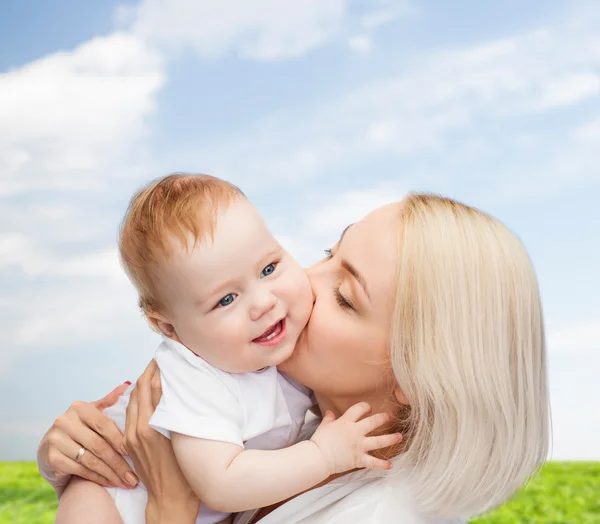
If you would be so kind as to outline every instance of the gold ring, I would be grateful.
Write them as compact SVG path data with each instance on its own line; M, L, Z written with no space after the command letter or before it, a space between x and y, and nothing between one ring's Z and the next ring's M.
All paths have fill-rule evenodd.
M76 462L80 463L82 458L86 451L87 450L83 447L82 446L79 450L75 459Z

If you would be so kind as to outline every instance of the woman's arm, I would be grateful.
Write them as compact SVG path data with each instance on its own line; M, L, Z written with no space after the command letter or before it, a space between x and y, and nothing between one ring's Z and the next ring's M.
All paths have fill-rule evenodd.
M146 520L147 524L183 523L194 524L199 510L200 502L183 475L176 461L171 443L168 439L150 427L148 423L160 399L162 392L157 364L153 359L136 383L136 388L132 391L127 411L127 419L125 435L125 446L140 478L148 492L148 503L146 509Z
M91 403L74 402L65 413L57 418L51 427L42 438L37 453L38 467L42 476L53 486L59 498L73 475L92 481L104 486L134 487L137 483L136 477L123 457L125 453L122 443L123 437L113 421L102 414L102 410L113 405L130 384L124 383L102 399ZM79 461L76 460L79 452L82 448L86 450Z

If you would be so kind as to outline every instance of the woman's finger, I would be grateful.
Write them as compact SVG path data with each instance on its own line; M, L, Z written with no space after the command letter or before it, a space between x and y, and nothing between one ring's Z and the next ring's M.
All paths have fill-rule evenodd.
M83 404L77 409L77 414L82 422L88 427L99 435L112 446L111 447L122 455L126 455L126 452L122 444L123 436L114 421L97 410L93 404Z
M126 390L131 384L131 382L127 381L120 385L103 398L91 403L93 405L100 411L101 411L115 404L118 400L118 399Z
M152 375L151 384L151 396L152 406L154 410L155 410L159 403L162 396L162 387L160 375L160 371L156 365L156 369Z
M73 440L69 433L57 429L47 436L49 446L48 459L54 469L63 474L78 474L74 471L62 469L67 464L76 463L76 458L82 446L85 452L81 458L83 465L96 472L117 486L126 487L127 480L125 475L131 470L128 464L98 435L87 428L78 428L78 441ZM98 449L107 449L114 459L107 458L99 459L97 455L99 454ZM108 462L116 464L111 466Z
M65 467L69 468L70 471L73 471L73 475L78 476L96 483L105 487L109 487L120 486L120 483L115 484L110 481L98 473L94 471L87 468L81 464L67 457L65 457L64 461Z
M64 447L64 455L68 458L74 460L75 464L78 464L85 468L90 472L98 475L106 479L111 485L126 488L131 486L126 485L124 478L121 478L105 463L84 446L74 442L67 442ZM82 447L84 448L85 452L80 457L78 461L77 458Z
M389 423L392 419L391 415L386 412L382 412L368 417L364 419L359 421L358 423L362 432L365 434L371 433L371 432L385 424Z
M393 446L399 443L402 439L402 434L398 433L390 434L367 437L363 441L364 443L362 447L364 451L370 451L374 450Z
M152 405L151 384L152 378L157 368L156 362L153 359L148 365L145 370L136 383L136 388L138 396L137 400L138 418L138 428L141 424L146 427L154 411L154 407Z
M126 418L125 441L124 443L126 450L128 445L136 443L137 434L138 416L138 396L137 385L132 391L130 395L129 402L126 409Z

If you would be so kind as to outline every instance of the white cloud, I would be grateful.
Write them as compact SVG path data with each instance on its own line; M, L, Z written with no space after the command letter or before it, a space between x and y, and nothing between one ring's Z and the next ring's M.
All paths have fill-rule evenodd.
M571 133L571 138L575 140L573 141L593 144L597 144L600 143L600 116L597 119L589 121L573 129Z
M600 356L600 318L590 318L564 328L549 334L548 341L549 352L571 354L579 354L589 352Z
M349 38L348 43L349 48L357 54L365 56L370 54L372 50L373 46L372 37L365 35L357 35Z
M336 34L346 10L346 0L304 0L293 2L282 2L275 0L259 0L251 2L236 0L222 0L218 2L199 2L192 0L143 0L135 9L134 32L149 40L177 48L191 46L201 57L212 57L231 52L250 58L261 60L271 60L299 56L320 45ZM121 13L120 18L127 18Z
M370 12L364 15L361 20L362 27L369 29L378 27L389 23L393 21L399 17L399 13L397 10L388 8L389 9L382 9Z
M600 75L589 73L581 74L570 74L564 77L555 79L554 82L544 86L541 98L537 103L536 107L543 110L556 107L572 105L584 100L600 94Z
M64 253L59 254L45 251L37 245L34 239L18 233L0 233L0 271L10 269L16 269L28 277L40 277L106 277L119 280L126 279L119 263L118 253L116 247L105 248L80 254L68 255Z
M311 265L323 257L323 249L331 247L339 238L344 229L351 224L358 221L375 209L386 204L398 201L406 195L409 186L407 180L401 180L394 183L369 184L350 190L345 191L332 197L317 194L310 198L312 205L307 205L302 214L286 232L274 228L277 237L285 248L305 266Z
M394 122L386 121L378 121L380 122L375 122L369 125L366 130L366 135L374 144L383 145L390 144L395 137L397 127Z
M57 52L0 76L0 195L13 195L33 189L38 190L53 188L92 188L111 179L111 171L118 166L122 169L132 155L133 146L139 143L146 133L145 120L154 110L154 97L164 81L160 57L136 37L122 32L105 37L96 38L68 52Z
M9 372L14 358L51 350L64 358L70 350L84 350L93 341L129 350L125 340L136 339L132 347L153 347L148 330L135 307L135 293L119 268L114 246L118 218L112 210L88 207L91 191L81 191L75 200L65 190L107 187L121 194L129 191L127 184L113 184L127 172L137 176L146 151L147 119L155 113L156 94L166 79L164 65L172 48L192 48L203 58L230 54L264 61L301 56L339 36L360 52L371 48L372 30L397 18L402 10L380 3L358 21L356 38L344 28L348 15L345 1L267 2L196 2L148 0L117 12L118 24L128 31L93 40L71 51L56 53L0 76L0 246L0 283L8 292L0 296L1 323L0 371ZM161 152L167 171L176 163L202 166L249 189L258 179L274 192L291 187L307 205L303 215L292 215L278 231L280 239L303 263L312 263L338 238L343 228L378 206L400 199L408 189L423 187L427 180L401 164L405 158L417 165L437 156L450 167L460 153L471 158L501 150L502 125L533 115L535 119L598 97L600 42L597 30L600 10L567 17L545 28L479 45L412 56L410 62L391 62L359 89L342 86L330 98L310 107L300 104L228 135L226 140L189 151ZM534 151L527 161L514 160L509 171L496 171L491 163L483 189L491 198L509 190L512 197L549 191L577 180L600 178L596 151L600 135L599 118L591 112L587 123L556 129L556 142L543 130L520 130L514 140ZM592 407L576 388L592 391L596 384L598 321L594 318L548 335L551 356L582 357L581 369L590 371L585 381L556 389L555 448L559 458L590 458L597 448L594 439L600 429L586 424ZM383 176L396 182L380 184L379 160L397 168ZM19 200L23 193L51 189L33 201ZM326 194L311 194L310 180L318 180ZM466 185L478 175L461 173L461 184ZM443 172L435 185L443 188ZM486 128L500 129L486 135ZM578 410L572 408L583 397Z
M92 342L101 343L121 344L133 333L139 333L142 320L136 305L136 292L126 280L112 275L89 274L94 268L81 271L76 275L61 275L12 292L9 299L2 300L0 307L3 311L2 328L4 334L0 356L0 374L8 373L13 361L24 356L57 349L85 350L86 345Z
M401 158L414 159L426 152L457 154L475 140L480 144L480 153L498 151L507 141L499 142L489 129L514 125L517 119L537 118L556 109L573 106L596 95L600 62L600 39L595 28L600 21L600 10L582 13L576 10L551 25L522 34L463 48L430 52L414 59L398 73L398 65L391 73L322 103L311 111L290 109L285 113L270 117L223 143L214 143L194 152L194 158L202 157L213 172L238 179L239 183L259 177L275 180L282 185L342 172L351 166L385 157L391 162ZM552 135L542 128L539 141L552 150L552 155L543 154L535 159L538 164L521 166L524 172L495 172L496 166L493 162L488 169L491 178L498 177L498 198L507 191L510 198L558 190L566 184L600 176L597 169L589 169L590 160L596 156L594 143L585 143L576 152L571 142ZM310 166L298 161L303 152L310 152ZM514 185L500 181L510 175ZM541 183L545 191L538 191Z

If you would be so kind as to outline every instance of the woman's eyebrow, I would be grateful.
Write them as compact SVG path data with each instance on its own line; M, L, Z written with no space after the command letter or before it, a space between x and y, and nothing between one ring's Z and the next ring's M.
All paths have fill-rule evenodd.
M371 299L365 279L351 263L345 260L341 260L341 266L352 275L362 288L370 301ZM341 235L338 245L340 245L346 233L353 224L349 224L344 230Z
M356 280L360 285L370 301L372 301L368 290L366 281L362 275L358 271L351 263L345 260L341 260L341 266L351 274Z

